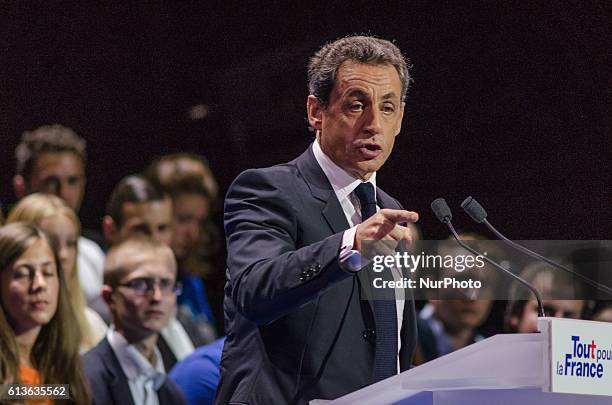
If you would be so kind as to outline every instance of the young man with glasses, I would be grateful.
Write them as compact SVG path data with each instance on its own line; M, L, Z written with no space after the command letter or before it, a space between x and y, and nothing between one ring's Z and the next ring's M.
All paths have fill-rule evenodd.
M85 367L92 387L93 404L143 404L148 405L185 404L184 396L178 387L166 377L164 364L160 353L156 346L159 332L167 325L173 311L181 287L176 282L176 261L170 248L161 242L142 238L129 238L115 246L109 251L105 264L102 295L111 310L113 322L105 339L96 347L84 356Z
M138 175L130 175L120 181L111 194L107 207L107 214L103 219L102 224L107 241L113 246L128 238L136 236L145 236L170 246L172 238L173 208L171 197L142 176ZM167 326L161 331L158 346L164 359L164 363L168 370L172 368L177 361L184 358L193 352L196 346L211 342L217 338L216 332L211 323L197 322L190 315L181 309L180 305L173 313ZM107 308L97 308L100 313L108 312Z

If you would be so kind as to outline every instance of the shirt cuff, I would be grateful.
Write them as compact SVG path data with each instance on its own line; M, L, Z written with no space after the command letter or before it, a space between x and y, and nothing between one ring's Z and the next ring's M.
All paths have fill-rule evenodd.
M357 226L354 226L343 233L341 248L340 249L338 261L341 268L350 273L357 273L361 268L361 256L360 252L354 249L354 242Z

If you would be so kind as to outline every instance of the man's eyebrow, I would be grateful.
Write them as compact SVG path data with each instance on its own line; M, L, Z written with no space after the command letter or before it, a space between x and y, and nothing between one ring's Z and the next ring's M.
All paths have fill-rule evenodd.
M397 98L397 94L396 96L395 92L391 92L386 94L382 97L382 100L387 100Z
M368 95L365 91L358 89L353 89L347 93L347 96L351 96L362 97L364 98L369 96Z

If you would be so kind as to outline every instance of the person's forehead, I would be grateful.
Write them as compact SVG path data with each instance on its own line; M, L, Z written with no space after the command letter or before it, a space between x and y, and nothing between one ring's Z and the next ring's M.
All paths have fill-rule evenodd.
M129 279L154 276L157 277L175 277L175 272L174 267L167 255L160 251L146 249L142 251L137 251L133 249L128 249L120 254L120 266L126 271L122 279Z
M207 203L209 199L200 193L193 191L185 191L177 194L173 198L173 202L196 203Z
M46 263L54 260L53 251L47 242L43 239L39 239L27 248L19 258L15 261L15 265L19 265L27 263L35 264L42 263Z
M61 152L42 152L37 158L33 166L33 174L41 173L71 175L81 175L84 171L84 166L82 161L79 156L72 152L66 151Z
M171 220L172 207L172 203L170 199L167 198L163 200L159 200L139 202L125 202L122 206L124 221L133 220L139 220L139 219L148 221L155 220L162 222Z
M575 310L580 311L584 304L584 300L544 300L543 304L558 310Z
M399 74L393 65L389 64L366 64L353 61L345 61L340 65L336 79L335 88L340 91L349 91L353 89L358 90L358 87L375 85L387 93L393 91L398 99L401 94L401 82Z
M202 211L206 211L210 201L199 193L182 193L173 198L173 208L176 210Z
M76 224L66 215L60 213L53 216L50 216L42 219L39 224L41 228L49 233L58 234L72 233L76 232Z

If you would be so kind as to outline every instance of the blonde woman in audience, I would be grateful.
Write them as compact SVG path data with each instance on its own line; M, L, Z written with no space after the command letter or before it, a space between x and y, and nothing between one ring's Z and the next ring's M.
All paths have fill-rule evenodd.
M59 258L48 236L31 224L17 222L0 227L0 384L68 384L69 403L88 405L90 401L89 384L85 375L79 352L80 330L74 326L76 319L70 304ZM55 403L50 400L43 400L35 403L47 405Z
M75 313L82 338L80 346L81 353L84 353L94 347L105 335L107 326L98 314L86 306L85 297L80 285L78 270L76 265L77 251L77 243L80 233L80 222L73 210L61 199L53 195L37 193L23 198L12 210L7 219L7 223L20 221L34 224L51 237L57 240L62 268L66 281L70 303Z

